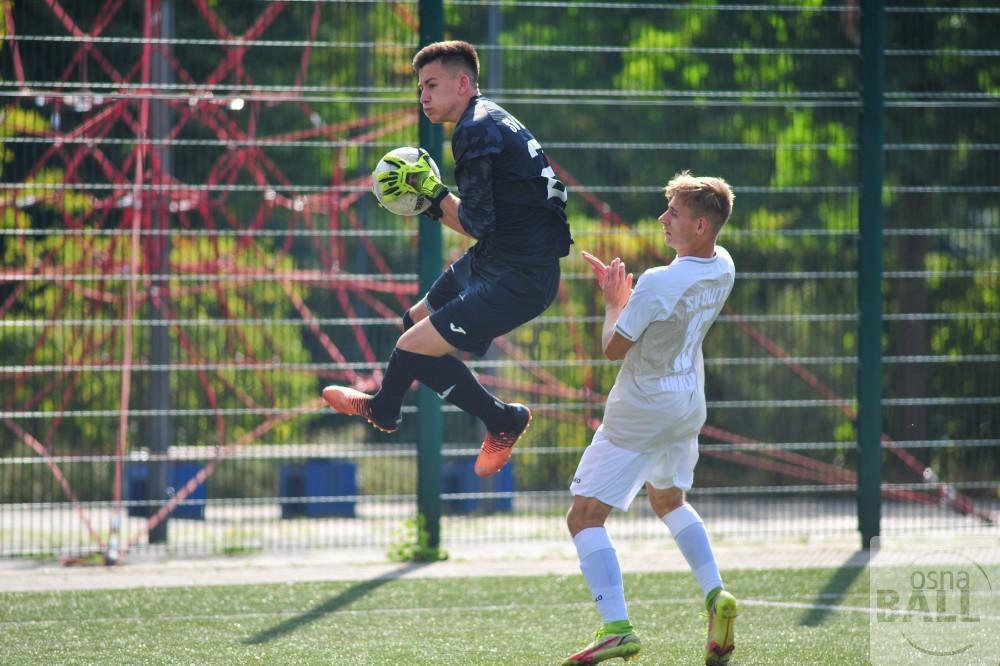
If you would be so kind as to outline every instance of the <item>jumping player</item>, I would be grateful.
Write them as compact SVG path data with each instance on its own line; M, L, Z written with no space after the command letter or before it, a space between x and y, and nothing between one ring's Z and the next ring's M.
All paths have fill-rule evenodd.
M588 253L582 254L593 270L606 301L602 345L606 358L624 361L608 397L603 421L582 456L570 487L574 499L566 520L579 555L581 569L604 623L590 645L562 662L564 666L592 664L616 657L631 658L638 654L641 644L628 617L619 558L604 525L613 507L626 511L644 484L652 508L669 530L704 592L709 617L706 665L726 664L734 648L733 629L737 600L725 589L703 521L684 496L691 487L698 454L698 434L706 419L702 342L734 286L735 268L729 253L715 241L730 215L734 197L729 185L721 178L695 177L686 171L676 175L665 187L668 208L659 218L666 244L677 252L671 264L646 270L632 289L633 277L618 257L608 265Z
M556 177L535 137L513 116L478 92L479 60L474 46L460 40L431 43L416 54L412 63L418 77L422 110L432 123L456 123L452 139L456 181L461 197L452 194L431 169L424 152L414 164L398 159L396 169L380 174L378 184L387 202L405 193L423 193L432 203L427 213L454 231L477 240L464 255L445 270L422 299L402 315L404 331L391 354L380 390L373 396L345 386L328 386L322 396L336 412L365 417L375 427L388 433L398 429L402 399L416 379L448 401L485 422L487 432L474 468L481 477L495 474L509 461L513 447L531 422L531 411L518 403L507 404L490 394L452 352L460 350L483 356L494 339L539 316L555 299L560 279L559 258L567 255L572 241L565 215L566 187Z

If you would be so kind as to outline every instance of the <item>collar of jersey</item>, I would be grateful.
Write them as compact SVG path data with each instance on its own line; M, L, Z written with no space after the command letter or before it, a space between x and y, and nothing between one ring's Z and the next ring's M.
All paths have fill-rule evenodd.
M675 261L693 261L699 263L709 263L715 261L718 257L717 251L712 257L708 258L695 257L690 255L675 258Z

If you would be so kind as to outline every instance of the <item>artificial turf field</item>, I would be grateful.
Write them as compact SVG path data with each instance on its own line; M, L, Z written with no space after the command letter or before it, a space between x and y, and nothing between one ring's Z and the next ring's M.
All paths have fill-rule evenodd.
M363 664L532 665L555 664L587 643L600 622L580 575L521 577L431 578L388 577L366 581L154 588L32 593L0 593L0 664ZM734 571L726 574L727 585L742 602L733 664L866 664L868 655L868 570L853 568ZM689 572L625 575L631 617L644 644L637 664L703 664L704 622L699 592Z

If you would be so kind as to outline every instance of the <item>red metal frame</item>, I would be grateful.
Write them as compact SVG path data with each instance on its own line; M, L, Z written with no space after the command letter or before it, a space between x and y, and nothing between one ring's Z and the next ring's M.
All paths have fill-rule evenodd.
M140 60L122 74L90 39L101 35L124 5L124 0L105 0L89 30L83 30L57 0L44 0L68 34L82 40L58 81L87 83L87 63L94 62L127 96L93 108L88 118L73 129L48 133L52 143L29 171L27 180L60 160L66 185L74 183L83 160L93 160L107 179L110 193L94 199L92 222L104 227L123 201L131 201L120 227L129 231L127 266L110 260L103 266L108 275L127 270L130 275L149 276L155 263L157 237L151 234L151 211L156 204L177 212L182 226L193 227L191 215L198 214L203 225L215 230L217 218L233 228L260 229L277 207L299 212L304 225L312 225L310 214L326 214L330 230L338 230L342 213L349 229L361 226L352 207L365 192L344 192L342 186L367 185L368 178L349 180L335 167L330 191L300 193L260 145L245 144L320 137L346 139L359 145L416 124L417 109L263 137L257 135L255 126L243 129L209 96L166 99L174 114L173 138L192 122L211 130L216 138L231 145L210 168L204 187L185 184L163 171L149 138L150 102L159 92L151 85L150 70L154 51L165 56L178 80L198 91L209 91L227 76L250 87L254 83L242 66L244 56L266 33L287 5L270 1L244 33L235 36L205 0L191 0L215 37L240 43L224 47L224 55L204 81L198 82L164 46L151 39L158 34L159 0L145 0L144 43ZM319 326L316 318L292 287L293 282L307 282L333 290L347 316L353 316L352 298L358 299L383 317L396 314L369 293L375 290L393 295L402 307L416 294L416 284L338 278L335 271L341 259L336 249L314 237L314 245L328 272L293 271L281 283L289 302L332 360L345 363L345 356ZM69 287L86 294L92 308L123 308L127 324L122 330L122 365L112 513L121 515L123 463L128 452L129 402L133 356L133 322L137 308L158 297L147 278L142 284L130 279L126 298L101 284L87 289L70 281ZM855 483L854 473L797 453L773 450L713 452L708 455L825 484ZM123 555L213 473L219 463L239 447L252 442L279 423L323 404L316 400L263 420L256 430L227 445L139 531L124 539ZM53 420L41 440L7 417L2 422L45 461L93 539L106 552L110 546L90 520L50 452L61 419ZM231 185L244 173L260 186L273 186L248 225L232 218L225 207L228 191L212 195L212 186ZM819 395L831 400L841 399L815 375L793 362L785 350L746 322L743 331ZM569 387L543 369L529 369L536 382L516 384L517 389L539 395L563 395L591 401L599 400L593 386ZM939 482L938 497L921 492L886 490L886 497L921 503L943 502L958 511L992 521L946 484ZM199 370L198 379L209 407L218 407L217 383L250 407L258 404L218 371ZM558 164L552 164L559 176L609 225L622 224L620 216ZM122 125L136 137L134 149L118 165L96 144ZM21 408L29 408L62 390L56 402L66 408L78 386L81 370L74 370L60 382L53 381ZM115 342L113 332L99 339L92 329L86 335L79 355L70 364L101 363L87 358ZM62 92L28 90L17 38L10 41L15 74L25 93L43 96L60 105ZM55 276L84 269L92 256L73 266L59 268L49 253L34 274ZM327 373L329 378L371 389L376 379L349 370ZM923 479L936 477L901 447L889 449ZM200 356L183 325L172 325L188 360L199 361ZM365 361L377 362L363 326L353 330ZM172 272L219 273L217 265L189 265L176 260ZM376 269L388 273L388 266L374 245L365 238L362 243ZM748 443L741 437L706 425L704 434L723 442ZM306 118L312 114L311 106L294 94L267 95L267 101L296 101ZM312 48L305 46L295 80L300 85L309 70ZM307 40L314 40L323 14L317 2L309 22ZM21 282L0 306L2 316L21 295L26 282ZM502 339L498 346L512 359L526 358L524 351ZM88 221L63 210L67 229L82 229ZM586 356L581 332L570 326L578 355ZM216 422L218 442L227 442L225 422L221 415ZM484 383L513 388L512 382L484 374ZM3 6L9 33L16 36L10 3ZM26 362L30 364L49 334L44 330ZM409 9L397 4L394 8L403 20L416 22ZM272 273L262 270L239 273L247 281ZM184 287L169 295L176 297L210 287ZM271 400L275 391L264 374L259 377ZM38 195L58 204L61 194L50 192ZM119 238L111 238L109 255L114 258ZM9 279L21 271L3 270L0 279ZM13 410L15 390L5 402L5 409ZM63 294L53 313L58 316L67 297ZM95 139L94 144L67 142L86 137ZM857 419L853 408L842 407L848 418ZM579 415L554 414L552 418L579 419ZM24 375L14 377L15 388L23 387ZM589 412L585 416L593 427L598 416ZM220 306L228 309L224 293L219 291ZM29 184L25 193L36 196ZM250 103L261 103L248 93Z

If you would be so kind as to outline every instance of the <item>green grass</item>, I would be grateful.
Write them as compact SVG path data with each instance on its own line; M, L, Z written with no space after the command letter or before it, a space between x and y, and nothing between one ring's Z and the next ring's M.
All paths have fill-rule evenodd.
M580 576L378 579L368 581L0 594L0 663L10 664L448 664L467 666L477 664L555 664L587 643L600 621ZM868 574L861 568L731 572L726 584L744 603L737 625L737 651L732 664L865 664L868 652L868 615L857 610L868 605ZM639 664L701 664L705 628L699 591L688 572L625 575L631 616L644 643Z

